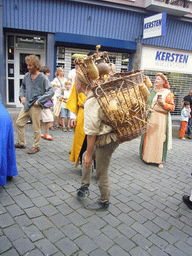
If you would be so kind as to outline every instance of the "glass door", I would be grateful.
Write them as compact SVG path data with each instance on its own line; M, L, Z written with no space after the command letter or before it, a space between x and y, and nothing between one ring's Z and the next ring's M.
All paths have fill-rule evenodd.
M26 49L23 50L17 49L15 53L15 63L16 61L15 69L15 99L16 107L22 107L22 105L19 100L19 92L21 84L25 74L28 72L26 63L25 62L25 58L28 54L29 55L35 54L37 56L40 58L42 66L46 65L45 64L45 56L44 52L36 50L34 54L34 52L34 50Z

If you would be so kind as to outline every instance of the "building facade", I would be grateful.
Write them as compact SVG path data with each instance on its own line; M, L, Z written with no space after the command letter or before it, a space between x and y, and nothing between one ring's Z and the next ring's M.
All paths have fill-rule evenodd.
M176 104L176 109L173 114L180 115L180 107L179 103L182 97L187 95L192 86L192 69L190 69L192 58L192 10L190 1L177 1L177 6L174 1L146 0L99 1L51 0L0 0L0 47L1 63L0 61L1 84L0 91L3 104L10 107L22 107L19 98L19 89L24 75L26 71L25 56L31 54L35 54L39 56L43 65L48 66L51 70L51 78L52 80L57 66L65 67L65 77L67 77L70 70L74 67L73 60L78 56L87 54L90 50L94 50L97 44L101 44L101 50L105 50L109 52L110 59L116 66L116 72L122 72L129 71L133 69L144 69L145 73L150 76L153 82L156 73L160 71L165 73L169 76L171 88L175 94ZM167 12L166 31L166 35L152 38L143 38L143 32L144 18L151 16L161 12ZM187 2L187 7L183 4Z

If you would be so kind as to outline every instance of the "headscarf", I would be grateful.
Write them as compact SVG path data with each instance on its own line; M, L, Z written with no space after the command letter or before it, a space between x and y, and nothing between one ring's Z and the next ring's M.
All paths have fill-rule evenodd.
M164 81L165 82L163 86L164 86L164 88L170 89L168 80L167 76L162 73L158 73L157 75L156 73L156 76L160 76Z
M76 71L76 79L80 81L82 83L89 86L89 84L90 84L88 80L85 76L80 68Z

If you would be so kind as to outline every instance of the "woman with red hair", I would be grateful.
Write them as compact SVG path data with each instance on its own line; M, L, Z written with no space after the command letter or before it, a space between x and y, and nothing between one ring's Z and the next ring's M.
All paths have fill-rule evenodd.
M168 80L166 76L162 73L158 73L156 76L156 79L154 83L154 87L151 91L148 99L148 103L151 107L152 110L150 114L149 124L147 132L143 135L141 139L140 150L140 155L141 159L148 163L153 163L157 164L159 168L163 168L163 163L166 159L167 154L167 150L172 147L172 127L171 122L170 111L173 111L175 107L174 101L174 97L173 93L171 93Z

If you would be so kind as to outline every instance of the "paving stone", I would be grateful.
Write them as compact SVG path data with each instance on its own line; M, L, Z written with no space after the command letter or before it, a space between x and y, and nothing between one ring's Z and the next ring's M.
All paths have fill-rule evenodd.
M94 243L90 238L84 235L81 236L74 241L84 252L88 254L98 248L99 246Z
M131 226L131 224L135 222L133 219L126 214L125 213L121 213L118 217L118 219L122 221L124 223L130 226Z
M135 222L135 224L134 222L132 226L131 226L135 231L139 233L145 237L147 237L152 234L152 232L144 226L137 222Z
M140 247L145 250L149 248L152 244L150 241L141 235L139 234L135 235L133 238L132 236L132 241Z
M103 219L109 224L114 227L118 226L121 222L122 221L120 221L115 217L111 214L109 214L103 217Z
M23 194L15 196L13 198L16 203L17 204L23 209L24 209L34 206L34 205L30 199L26 196Z
M23 230L28 237L33 242L43 238L44 237L42 233L40 232L38 228L33 225L31 225L31 226L23 228Z
M53 197L48 197L47 199L52 205L57 206L63 204L64 201L60 199L60 198L56 196L51 196Z
M10 205L15 203L14 202L13 199L9 196L5 196L1 198L1 202L2 206L5 206L3 207L8 206Z
M49 228L53 226L53 225L46 217L42 216L41 216L39 217L38 217L32 220L35 225L41 230L44 230Z
M59 241L54 244L65 254L63 255L70 256L74 254L72 253L74 253L79 250L79 249L76 244L69 240L69 238L64 238Z
M46 254L43 254L39 249L35 249L29 252L26 252L28 253L24 255L26 256L43 256Z
M149 237L148 238L149 240L158 247L163 250L164 250L164 248L169 244L167 242L155 234L153 234Z
M144 223L144 226L150 230L155 233L159 232L161 229L160 227L155 224L151 221L148 221Z
M136 233L137 232L128 226L130 225L122 224L118 226L117 229L123 234L127 237L129 238L133 237Z
M99 229L105 226L106 224L107 226L107 223L99 217L95 215L92 216L86 219L96 227Z
M22 255L32 250L33 248L34 250L35 245L34 247L33 243L31 243L29 239L25 237L25 238L23 237L21 238L20 238L17 240L13 241L14 248L18 251L20 255Z
M102 233L103 233L109 238L113 240L115 238L119 236L120 236L120 232L115 228L114 228L109 225L105 226L102 230L101 228Z
M117 244L127 252L128 252L133 248L135 247L135 243L133 242L125 236L123 235L122 235L118 237L113 240L116 244Z
M30 199L34 198L42 196L41 195L38 191L34 189L29 189L31 190L24 191L24 192L28 198L29 197Z
M16 224L14 225L13 225L9 227L4 229L4 234L7 235L5 236L11 240L9 241L13 241L25 236L24 232L23 232L22 228L21 228Z
M70 214L66 217L69 218L71 221L72 222L77 226L81 226L85 224L86 222L87 224L87 220L85 219L79 214L75 212L74 212Z
M6 236L1 236L0 239L0 254L1 254L6 251L12 247L12 245L9 240L8 240Z
M10 188L6 190L9 195L12 196L18 195L22 193L22 191L16 187L11 187L13 188Z
M129 253L125 252L122 248L117 245L114 246L108 251L109 255L114 256L118 256L116 255L120 256L124 256L131 255Z
M185 241L189 238L189 235L186 234L175 227L173 226L169 231L172 235L178 239L178 240Z
M180 250L188 255L192 255L192 247L187 244L186 243L182 241L179 241L173 245L175 246Z
M43 232L46 237L53 243L55 243L55 242L60 240L64 237L65 237L63 230L61 228L61 232L58 228L54 227L51 227L53 228L48 229ZM70 228L69 231L70 232L72 233L73 232ZM78 230L79 229L75 230L78 231Z
M156 246L154 245L152 246L151 246L149 250L147 252L152 256L171 256L168 254L163 250L162 250Z
M59 213L55 215L50 217L49 219L55 224L53 225L55 225L60 228L70 223L71 221L67 218L61 214Z
M89 256L108 256L109 254L101 249L101 248L98 249L90 253ZM83 254L86 255L88 254ZM78 256L80 256L79 254Z
M168 255L179 256L186 256L188 255L178 249L174 246L173 245L169 245L165 248L165 252L169 253L168 254Z
M69 214L73 212L73 209L70 207L65 203L63 203L63 204L56 207L58 211L60 211L64 216Z
M15 217L15 220L21 228L26 227L32 224L31 220L25 215L23 215Z
M101 248L105 251L106 251L115 243L105 235L103 234L100 235L96 237L93 237L93 241L97 244L99 248Z
M149 256L149 253L145 251L141 248L140 247L136 247L134 248L129 252L131 256Z
M9 250L4 253L1 254L1 256L19 256L19 255L16 250L12 248L12 249Z
M141 223L142 224L148 220L140 214L140 211L139 213L135 211L131 211L130 213L129 211L129 216L133 218L135 220Z
M58 250L50 241L46 239L41 239L43 240L40 240L36 242L35 243L35 244L44 255L52 255L58 251Z
M49 205L44 206L39 209L43 212L44 216L45 215L48 217L52 216L58 213L58 210L53 206L49 204Z
M3 228L13 225L15 223L13 219L10 215L9 213L4 213L6 214L1 214L0 217L0 227Z
M23 210L21 210L19 206L15 204L11 205L6 207L6 208L11 215L13 217L21 215L24 213Z
M173 235L166 231L161 231L163 232L159 232L158 235L160 237L166 241L170 244L174 244L177 240L178 242L178 238L174 237Z
M51 190L46 188L47 189L43 189L39 190L39 193L43 196L48 200L48 198L54 196L55 195Z
M168 222L159 217L156 217L153 221L154 223L165 230L168 230L171 226Z
M84 234L91 238L99 236L101 233L101 231L92 224L90 223L88 223L84 225L80 228L82 230Z
M28 183L20 183L22 184L18 184L17 186L20 190L25 191L32 189L32 186Z
M7 212L5 208L0 204L0 215Z
M30 207L32 208L25 209L25 211L29 218L33 218L38 217L42 215L42 212L36 207Z

